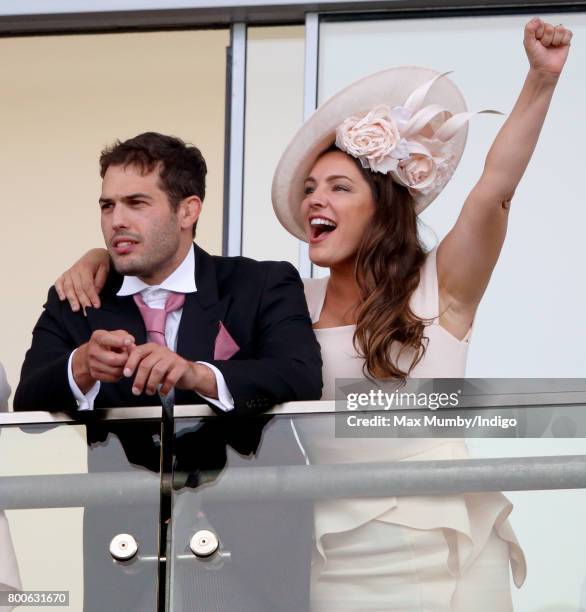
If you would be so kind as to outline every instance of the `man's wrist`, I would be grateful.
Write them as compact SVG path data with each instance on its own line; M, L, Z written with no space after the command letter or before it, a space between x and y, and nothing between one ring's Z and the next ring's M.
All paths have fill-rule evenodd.
M201 395L217 399L218 393L216 378L213 371L210 368L203 364L194 362L189 363L195 382L192 388L193 391Z
M88 344L87 343L80 346L74 353L71 365L74 380L80 391L85 394L92 388L97 381L91 377L87 361Z

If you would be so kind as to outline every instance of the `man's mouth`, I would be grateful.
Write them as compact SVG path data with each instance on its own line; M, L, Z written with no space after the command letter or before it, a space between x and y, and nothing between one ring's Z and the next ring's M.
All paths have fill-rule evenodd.
M310 244L314 244L325 240L337 229L337 224L328 218L318 216L310 218L310 231L309 240Z
M119 237L112 240L111 244L114 251L117 255L122 255L127 254L133 251L135 247L138 243L138 241L128 237Z

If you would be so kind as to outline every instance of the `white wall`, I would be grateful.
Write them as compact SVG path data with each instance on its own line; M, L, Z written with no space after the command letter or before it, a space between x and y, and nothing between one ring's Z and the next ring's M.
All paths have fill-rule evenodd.
M298 240L289 234L278 221L273 211L271 200L271 189L272 175L282 153L303 119L304 26L289 26L285 27L255 27L248 30L247 50L245 148L242 251L243 255L257 259L287 260L297 266L298 260Z

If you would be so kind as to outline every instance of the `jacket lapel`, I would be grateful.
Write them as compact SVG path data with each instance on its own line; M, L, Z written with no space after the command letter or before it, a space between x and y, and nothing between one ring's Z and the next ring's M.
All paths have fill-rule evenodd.
M197 291L186 296L178 334L177 353L190 361L211 361L214 357L214 346L216 337L219 331L220 322L224 320L230 301L229 295L219 299L217 281L214 262L211 256L194 244L195 254L195 279Z

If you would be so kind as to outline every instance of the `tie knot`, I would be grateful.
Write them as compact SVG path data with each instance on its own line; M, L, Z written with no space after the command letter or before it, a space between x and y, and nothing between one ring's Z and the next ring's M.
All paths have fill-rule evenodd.
M167 298L164 309L166 313L169 313L179 309L183 306L185 299L185 294L171 292Z
M185 294L170 292L163 309L156 308L152 308L146 305L140 293L135 294L133 298L138 307L144 322L148 336L149 341L154 342L166 347L165 334L165 329L167 314L179 309L183 306L185 299Z

